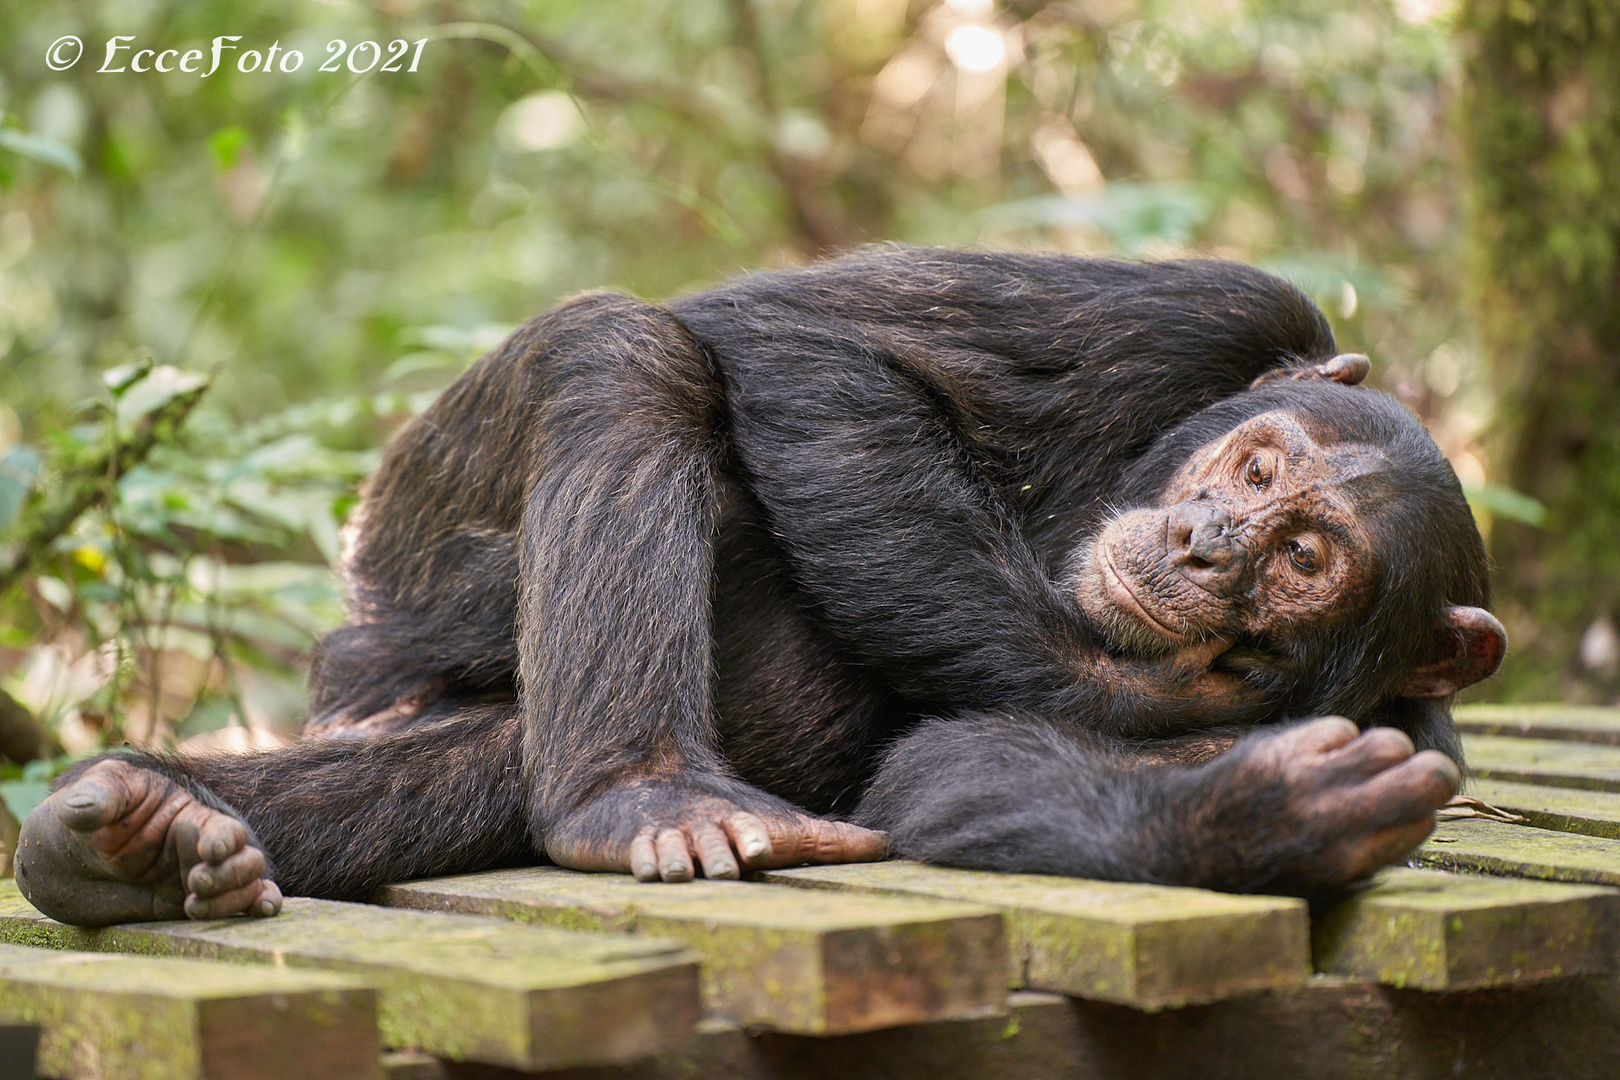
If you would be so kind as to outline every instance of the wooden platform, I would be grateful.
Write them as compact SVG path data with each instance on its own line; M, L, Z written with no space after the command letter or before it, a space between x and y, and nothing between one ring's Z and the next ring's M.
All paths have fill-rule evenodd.
M1470 818L1442 822L1412 863L1320 902L1028 875L997 875L896 863L788 869L747 881L642 886L625 877L533 868L390 886L368 906L293 899L277 919L142 924L91 931L54 924L27 905L8 881L0 890L0 1032L31 1049L28 1024L39 1030L39 1075L71 1077L386 1077L390 1080L535 1076L584 1080L891 1078L895 1080L1238 1078L1612 1077L1620 1073L1620 711L1551 707L1462 709L1473 795L1527 816L1526 826Z

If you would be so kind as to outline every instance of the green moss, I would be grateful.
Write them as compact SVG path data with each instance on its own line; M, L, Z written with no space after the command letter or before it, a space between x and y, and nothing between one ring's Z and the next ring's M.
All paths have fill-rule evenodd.
M40 1024L44 1029L40 1052L42 1070L50 1075L131 1077L137 1080L185 1080L232 1071L272 1044L306 1054L304 1076L349 1076L349 1072L325 1070L334 1043L376 1045L376 1007L373 992L360 981L324 973L290 971L268 967L43 950L0 945L0 1020Z
M1471 773L1485 778L1602 790L1620 790L1620 747L1593 745L1572 741L1484 735L1467 735L1462 739Z
M27 906L10 882L0 884L0 941L126 953L262 962L355 973L380 991L379 1027L387 1045L420 1047L435 1054L535 1069L620 1062L660 1050L683 1039L698 1016L696 963L676 942L569 933L545 927L523 927L502 921L291 898L277 918L145 923L89 931L54 923Z
M745 882L699 881L678 885L644 885L622 875L585 874L553 868L529 868L415 882L383 889L376 898L391 905L492 915L523 922L617 930L678 940L702 955L704 999L711 1014L744 1024L812 1034L843 1033L1000 1011L1004 995L1006 960L999 916L991 910L957 902L846 896Z
M1215 1000L1250 990L1298 984L1307 972L1308 934L1305 903L1285 898L1228 895L1200 890L1044 876L955 870L899 862L800 868L761 875L768 880L814 889L840 889L866 893L932 896L988 905L1003 911L1013 963L1013 984L1154 1009Z
M1443 991L1518 984L1575 973L1597 973L1609 970L1608 940L1617 912L1613 890L1526 880L1472 877L1421 870L1391 869L1312 920L1314 963L1324 973L1375 979L1391 986Z

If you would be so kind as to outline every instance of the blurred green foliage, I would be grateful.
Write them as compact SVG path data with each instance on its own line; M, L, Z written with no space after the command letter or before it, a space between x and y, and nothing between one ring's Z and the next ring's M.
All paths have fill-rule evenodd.
M1620 175L1620 6L1608 0L1549 0L1532 6L1510 0L1468 0L1461 12L1467 89L1460 102L1458 128L1464 143L1471 222L1470 283L1479 336L1500 398L1488 445L1504 482L1539 499L1548 509L1539 529L1503 528L1493 537L1502 614L1517 645L1497 682L1502 693L1611 703L1620 696L1620 548L1614 541L1620 526L1620 204L1614 186Z
M21 1L0 8L0 522L15 530L121 440L119 411L166 380L209 379L200 404L136 464L105 469L89 512L33 555L21 582L0 599L12 689L81 747L118 738L178 739L245 718L256 732L296 729L299 661L337 614L338 530L381 441L473 357L563 294L602 286L659 299L750 268L796 263L849 244L892 240L1166 257L1194 252L1253 261L1292 278L1323 301L1346 346L1372 353L1381 381L1423 414L1474 490L1490 490L1476 440L1491 407L1453 290L1458 254L1457 163L1445 120L1459 70L1446 0L1005 0L319 0L248 4L233 0ZM134 48L202 49L225 34L241 36L215 73L98 73L109 37L129 34ZM416 71L366 71L365 41L421 46ZM274 46L304 56L294 72L239 71L236 58ZM84 58L64 73L46 67L47 48L66 33L85 40ZM1482 514L1531 511L1499 497Z

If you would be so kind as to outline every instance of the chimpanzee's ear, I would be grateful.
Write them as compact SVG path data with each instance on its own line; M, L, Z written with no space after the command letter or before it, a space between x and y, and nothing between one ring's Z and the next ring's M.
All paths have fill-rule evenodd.
M1402 697L1435 698L1448 696L1491 675L1498 667L1505 653L1506 637L1502 624L1488 612L1478 607L1454 606L1447 609L1437 630L1442 640L1442 651L1439 659L1412 672L1398 692Z
M1344 353L1318 364L1306 366L1285 366L1264 373L1251 382L1250 389L1272 382L1289 379L1299 381L1314 379L1328 380L1347 385L1357 385L1365 379L1370 370L1370 361L1364 354Z

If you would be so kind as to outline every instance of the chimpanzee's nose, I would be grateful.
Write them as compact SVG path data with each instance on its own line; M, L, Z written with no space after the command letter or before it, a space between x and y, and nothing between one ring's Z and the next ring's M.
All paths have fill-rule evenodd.
M1233 536L1233 521L1226 510L1205 502L1184 502L1172 508L1168 516L1168 542L1171 561L1190 579L1203 588L1218 595L1232 595L1239 591L1247 566L1248 552Z

